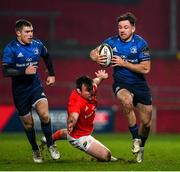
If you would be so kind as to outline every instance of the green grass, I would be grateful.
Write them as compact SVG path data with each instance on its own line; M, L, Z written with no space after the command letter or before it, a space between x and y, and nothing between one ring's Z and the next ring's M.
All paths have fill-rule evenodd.
M3 171L122 171L148 171L180 171L180 139L179 135L172 135L168 134L164 135L151 135L147 143L145 151L144 162L140 164L133 162L134 158L130 148L131 146L130 134L99 134L93 135L99 140L103 142L112 152L112 154L120 159L118 162L111 162L107 163L103 162L99 162L92 160L90 156L74 148L65 140L56 142L57 146L61 153L61 159L57 161L51 160L47 151L43 153L45 160L43 164L37 164L33 163L31 154L31 150L28 142L24 133L20 134L14 133L2 133L0 136L0 170ZM38 141L41 135L38 135Z

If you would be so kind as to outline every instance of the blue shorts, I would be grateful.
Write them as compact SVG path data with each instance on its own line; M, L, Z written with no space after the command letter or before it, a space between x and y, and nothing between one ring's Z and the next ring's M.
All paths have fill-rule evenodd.
M148 86L146 85L148 84L135 85L134 83L133 85L127 84L123 84L116 82L114 82L113 87L113 91L115 94L116 95L118 91L124 88L128 90L130 92L134 94L133 101L134 106L135 106L139 103L146 105L152 105L152 98L150 90Z
M43 88L41 87L39 87L36 89L30 94L28 92L24 91L20 93L18 94L20 95L14 94L13 95L14 103L16 107L17 111L18 109L19 116L23 116L29 113L30 112L31 112L33 105L34 104L39 100L44 98L47 99L45 93L44 95Z

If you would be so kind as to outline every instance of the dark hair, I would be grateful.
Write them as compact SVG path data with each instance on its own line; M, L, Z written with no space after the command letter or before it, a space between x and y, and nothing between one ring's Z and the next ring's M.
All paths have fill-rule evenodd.
M81 90L82 89L82 85L84 84L88 90L89 91L93 90L93 81L90 77L86 76L83 76L79 77L76 81L76 88L80 89Z
M131 24L131 25L135 26L136 22L136 17L134 16L135 15L129 12L126 13L118 17L117 18L117 22L119 23L121 21L128 20Z
M24 28L22 27L31 27L32 26L31 22L28 21L24 19L20 19L16 21L15 26L15 31L20 31Z

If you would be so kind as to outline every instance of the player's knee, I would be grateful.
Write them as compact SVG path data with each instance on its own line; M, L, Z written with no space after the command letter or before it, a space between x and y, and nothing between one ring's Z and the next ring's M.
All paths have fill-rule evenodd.
M124 102L122 105L123 111L125 114L129 114L133 109L133 104L130 102Z
M31 123L24 123L24 127L26 131L28 131L32 130L33 126L33 124Z
M48 113L44 112L40 115L41 122L43 123L47 123L51 120L50 119L48 115Z
M111 152L110 151L106 151L102 158L102 160L107 162L111 160Z
M148 119L140 121L142 122L143 127L150 127L151 126L151 122L152 120L151 119Z

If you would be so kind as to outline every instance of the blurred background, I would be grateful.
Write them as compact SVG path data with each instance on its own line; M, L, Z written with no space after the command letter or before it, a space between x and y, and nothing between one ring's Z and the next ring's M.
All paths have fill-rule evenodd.
M87 75L94 77L94 72L98 69L102 69L89 59L89 52L108 37L117 34L117 27L116 18L120 15L128 11L133 13L137 18L137 24L136 33L142 36L149 44L152 60L152 68L150 73L146 76L152 91L153 99L153 120L152 131L156 133L176 133L180 132L180 41L180 34L178 31L180 28L180 0L83 0L33 0L29 1L19 0L1 0L0 11L0 54L2 58L3 47L15 37L14 28L16 19L24 18L32 22L34 29L34 37L42 40L47 47L52 57L56 73L56 83L54 87L47 88L44 83L46 77L45 68L43 62L39 69L46 94L49 100L50 112L54 129L65 127L66 112L66 108L70 92L74 86L75 79L82 75ZM127 123L115 98L111 88L112 82L111 74L113 69L107 68L110 77L101 85L98 93L99 99L99 108L95 122L96 131L103 132L111 131L116 132L128 132ZM3 78L1 70L0 73L0 132L7 131L22 131L13 103L11 91L11 82L10 78ZM36 122L38 131L38 117L34 115Z

